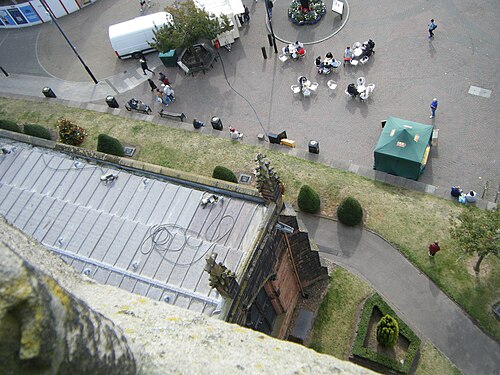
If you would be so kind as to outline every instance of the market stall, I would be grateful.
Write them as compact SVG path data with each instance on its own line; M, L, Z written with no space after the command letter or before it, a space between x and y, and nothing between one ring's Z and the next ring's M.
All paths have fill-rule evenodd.
M221 47L225 46L229 48L236 38L240 37L239 28L242 26L238 16L244 13L245 9L241 0L194 0L195 4L201 9L204 9L205 11L218 17L225 15L228 17L230 22L233 27L231 31L224 32L218 36L218 42Z
M374 169L407 178L417 180L424 170L428 160L431 144L430 146L433 130L433 126L401 119L393 117L389 117L386 122L374 151L374 156L375 162Z

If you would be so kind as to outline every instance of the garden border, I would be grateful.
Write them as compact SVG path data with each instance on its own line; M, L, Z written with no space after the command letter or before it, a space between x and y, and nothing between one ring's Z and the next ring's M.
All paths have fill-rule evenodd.
M418 337L382 298L379 294L375 293L365 301L362 310L358 324L357 334L352 349L352 355L351 359L353 362L366 365L366 361L384 366L388 368L405 374L409 373L420 350L421 341ZM410 344L403 364L402 364L391 358L384 356L365 347L364 344L373 310L377 306L383 315L389 314L397 319L399 327L399 334L406 338Z

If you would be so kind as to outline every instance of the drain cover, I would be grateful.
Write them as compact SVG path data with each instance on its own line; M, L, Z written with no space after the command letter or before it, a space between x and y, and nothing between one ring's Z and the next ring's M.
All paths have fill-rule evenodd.
M491 90L486 89L474 86L470 86L468 93L472 95L481 96L481 97L490 98L491 94Z

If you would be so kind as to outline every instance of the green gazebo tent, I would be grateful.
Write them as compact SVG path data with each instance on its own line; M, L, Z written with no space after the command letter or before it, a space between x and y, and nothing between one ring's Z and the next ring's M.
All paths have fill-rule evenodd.
M417 180L424 170L430 150L430 143L433 130L433 126L401 119L393 117L389 117L386 122L374 151L375 164L374 169L407 178Z

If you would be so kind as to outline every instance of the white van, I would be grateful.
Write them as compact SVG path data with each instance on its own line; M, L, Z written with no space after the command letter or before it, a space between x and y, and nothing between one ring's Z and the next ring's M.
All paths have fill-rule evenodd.
M137 59L143 54L156 50L147 43L153 41L154 34L153 33L155 26L160 27L167 24L172 21L171 15L166 12L159 12L153 14L139 17L117 24L109 26L109 36L111 44L118 58L122 59L132 57Z

